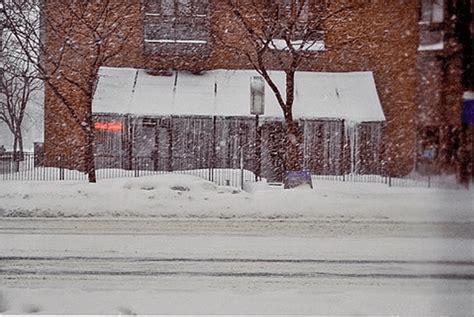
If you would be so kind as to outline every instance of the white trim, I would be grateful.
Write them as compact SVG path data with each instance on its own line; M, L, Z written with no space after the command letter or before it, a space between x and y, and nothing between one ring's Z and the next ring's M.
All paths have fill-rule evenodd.
M145 39L145 42L148 43L163 43L182 44L207 44L208 42L204 40L177 40L165 39L153 40Z
M322 40L310 41L306 41L302 47L301 48L301 44L304 42L301 40L294 40L296 41L291 41L293 48L303 51L324 51L326 50L324 41ZM272 39L271 44L271 48L278 50L288 50L288 47L285 40L281 39Z
M418 50L419 51L432 51L443 50L444 48L444 42L442 41L439 42L434 44L423 45L419 45Z
M189 18L192 17L206 18L208 16L206 15L201 14L187 15L178 15L180 16L172 15L164 15L160 13L151 13L147 12L146 11L145 16L162 17L166 17L173 18L173 19L177 17Z

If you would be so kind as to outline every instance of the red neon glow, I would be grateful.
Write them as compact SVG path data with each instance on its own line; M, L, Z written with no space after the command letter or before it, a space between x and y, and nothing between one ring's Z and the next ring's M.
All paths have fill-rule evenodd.
M94 126L96 130L104 130L114 132L118 132L122 130L122 123L120 122L96 122Z

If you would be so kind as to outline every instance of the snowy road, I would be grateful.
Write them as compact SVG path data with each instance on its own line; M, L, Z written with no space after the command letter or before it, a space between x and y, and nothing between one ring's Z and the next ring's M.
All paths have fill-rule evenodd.
M333 221L328 223L288 221L182 221L135 220L129 221L99 220L63 220L1 219L0 227L0 311L4 313L184 313L250 313L377 314L443 314L470 315L474 309L474 255L471 225L453 223L437 224L365 223Z
M361 278L384 278L466 280L474 280L474 264L470 261L448 261L386 260L356 260L306 259L284 258L277 259L267 258L175 258L131 257L74 257L69 256L59 257L14 257L0 257L2 264L0 270L0 276L40 275L45 276L130 276L134 277L171 276L231 277L251 277L310 278L339 277L356 279Z
M0 233L23 233L74 234L110 234L173 235L243 235L305 237L398 237L474 239L474 222L439 221L435 222L423 222L382 220L359 220L354 218L337 216L330 218L326 217L309 219L232 219L228 220L203 218L185 219L147 218L143 219L139 218L69 218L0 218Z

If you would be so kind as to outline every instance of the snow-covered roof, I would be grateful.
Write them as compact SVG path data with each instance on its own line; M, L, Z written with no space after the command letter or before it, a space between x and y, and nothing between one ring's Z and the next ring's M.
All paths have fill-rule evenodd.
M101 67L99 74L99 80L93 102L93 113L118 113L140 115L211 115L234 116L250 116L250 77L259 75L254 70L214 70L197 75L186 72L173 72L171 76L159 76L151 75L142 69ZM330 73L306 72L297 72L295 76L295 101L293 109L295 118L339 118L358 122L367 121L384 121L385 118L377 92L372 72ZM282 117L282 113L275 96L268 85L265 88L265 113L262 117ZM284 87L285 74L280 71L271 71L271 75L278 87Z

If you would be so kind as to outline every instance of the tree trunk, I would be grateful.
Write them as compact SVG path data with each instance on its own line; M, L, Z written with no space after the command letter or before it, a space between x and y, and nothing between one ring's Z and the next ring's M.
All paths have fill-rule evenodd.
M18 147L18 139L16 133L14 133L13 136L14 138L12 158L13 159L12 164L13 162L13 171L15 172L19 172L19 166Z
M96 171L95 167L94 146L95 141L94 128L94 124L92 114L92 105L94 86L95 82L91 79L87 90L88 92L86 96L88 101L88 109L87 116L85 120L85 125L81 124L85 132L86 136L85 158L86 164L86 170L88 175L88 179L89 183L96 183ZM98 67L89 78L98 78Z
M85 151L86 171L88 175L88 181L91 183L96 183L96 172L95 168L94 151L94 133L92 129L92 127L90 130L86 132L86 147Z
M23 160L24 158L23 138L22 135L21 127L19 127L17 131L18 147L18 153L20 160Z
M12 156L13 160L16 161L18 160L18 138L16 130L15 131L13 134L14 142L13 141Z
M299 146L299 141L300 139L298 125L291 117L285 117L286 139L285 141L286 145L285 169L287 171L294 171L301 170L302 166L301 165L301 158Z
M293 119L292 110L294 101L295 75L295 70L290 71L286 72L286 103L283 107L285 121L286 135L285 146L286 144L285 171L295 171L301 169L301 163L299 149L299 142L300 138L299 136L298 125Z

